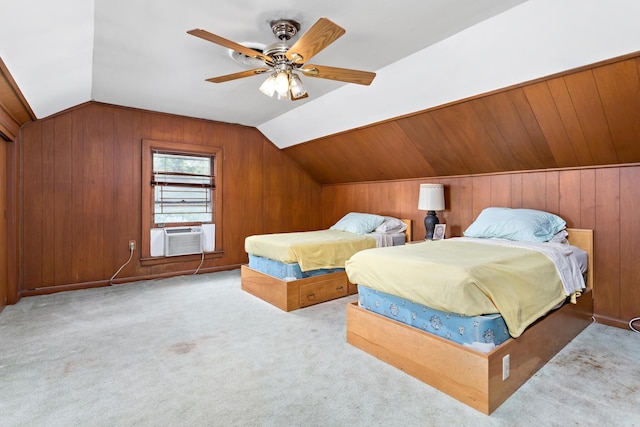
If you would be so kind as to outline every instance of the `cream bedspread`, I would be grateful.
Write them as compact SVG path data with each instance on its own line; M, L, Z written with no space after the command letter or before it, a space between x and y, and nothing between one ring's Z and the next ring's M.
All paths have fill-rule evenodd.
M315 231L267 234L250 236L245 239L245 251L250 254L286 263L298 263L302 271L307 271L325 268L340 268L345 266L345 261L357 252L367 249L376 247L376 241L373 237L337 230L319 230Z
M362 251L352 256L345 266L350 282L391 294L440 310L470 316L494 313L501 313L512 337L518 337L524 329L564 300L566 296L562 281L554 263L549 257L535 250L446 239L401 246Z

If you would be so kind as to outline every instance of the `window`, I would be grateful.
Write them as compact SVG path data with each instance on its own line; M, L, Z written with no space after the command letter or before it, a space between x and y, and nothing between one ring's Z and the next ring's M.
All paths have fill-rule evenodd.
M173 227L214 224L207 229L213 230L212 253L206 256L222 256L222 148L203 145L189 144L147 140L143 140L142 159L142 216L141 257L149 262L164 262L158 258L156 245L152 257L151 244L152 236L155 243L159 227Z
M153 168L152 184L154 188L154 224L163 224L204 223L213 222L213 201L215 194L215 177L213 173L215 157L189 154L182 154L154 151L152 156Z

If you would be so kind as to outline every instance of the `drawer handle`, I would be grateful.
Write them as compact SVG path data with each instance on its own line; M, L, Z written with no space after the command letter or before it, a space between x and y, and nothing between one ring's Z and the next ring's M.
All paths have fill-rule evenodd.
M344 287L342 286L340 286L335 289L338 291L340 291L344 289Z
M310 294L308 294L307 297L310 301L311 300L315 299L315 294L313 293Z

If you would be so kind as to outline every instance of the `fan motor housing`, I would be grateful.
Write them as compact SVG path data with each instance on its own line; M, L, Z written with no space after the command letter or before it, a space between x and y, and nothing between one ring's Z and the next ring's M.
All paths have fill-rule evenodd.
M286 53L289 49L289 47L286 43L282 42L277 42L266 46L263 51L263 54L273 58L277 61L282 60L286 60Z

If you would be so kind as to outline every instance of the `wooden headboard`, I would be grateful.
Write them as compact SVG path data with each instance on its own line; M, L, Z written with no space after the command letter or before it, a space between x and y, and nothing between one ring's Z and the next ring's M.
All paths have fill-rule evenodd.
M401 219L401 221L405 223L407 226L406 230L405 231L405 242L410 242L412 238L412 220L410 219Z
M587 229L581 229L567 228L568 236L568 240L570 244L579 248L587 252L588 256L588 262L587 281L586 286L589 288L594 289L594 251L593 230Z

